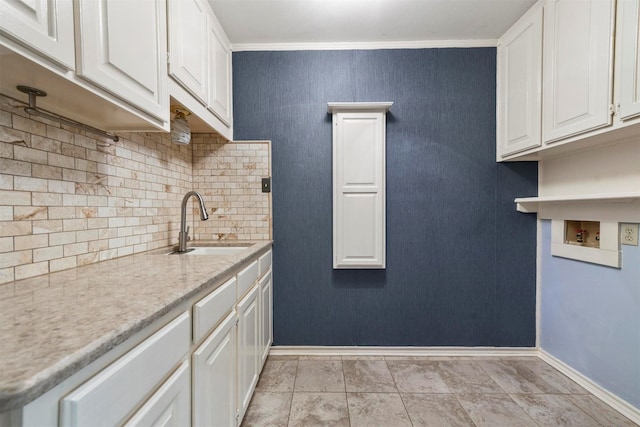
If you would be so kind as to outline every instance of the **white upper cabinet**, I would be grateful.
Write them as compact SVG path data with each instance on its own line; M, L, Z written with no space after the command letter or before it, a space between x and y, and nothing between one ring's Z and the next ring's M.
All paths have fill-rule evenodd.
M70 70L75 69L74 38L73 9L73 0L1 0L0 5L0 31L22 44Z
M166 13L165 2L161 0L135 1L116 0L93 0L78 2L79 42L77 74L157 118L167 122L169 118L166 60Z
M619 80L619 115L622 120L626 120L640 115L640 56L639 52L640 46L640 0L619 0L618 7L618 29L617 34L620 45L619 72L618 76Z
M208 108L222 121L229 127L232 123L231 81L232 75L232 58L230 44L215 15L211 14L209 16L208 36L209 62L209 85Z
M386 114L392 103L329 103L329 110L333 115L333 269L353 268L385 269L385 240L386 236L385 205L385 146Z
M612 124L610 109L612 103L613 37L613 20L614 0L550 0L545 4L544 23L543 84L543 138L545 142L551 142Z
M498 87L497 126L498 154L503 157L521 151L540 146L541 142L541 102L542 80L542 30L543 14L542 7L532 10L520 20L500 39L497 49L497 77Z
M229 140L233 139L232 122L232 60L231 45L215 15L205 0L168 0L169 26L169 50L170 96L199 119L190 121L193 132L210 132L212 129Z
M207 44L208 6L200 0L168 0L169 24L169 49L170 55L169 74L201 102L206 103L208 94L208 81Z

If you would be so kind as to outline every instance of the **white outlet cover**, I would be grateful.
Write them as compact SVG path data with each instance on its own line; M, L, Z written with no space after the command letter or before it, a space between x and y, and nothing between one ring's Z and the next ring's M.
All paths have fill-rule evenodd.
M620 223L620 242L624 245L629 245L638 246L638 224Z

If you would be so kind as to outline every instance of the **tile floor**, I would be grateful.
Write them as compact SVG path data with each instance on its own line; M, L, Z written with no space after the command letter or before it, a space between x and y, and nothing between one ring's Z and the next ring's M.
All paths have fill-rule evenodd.
M536 357L503 358L486 357L315 357L269 356L242 426L382 426L386 427L417 426L571 426L588 427L592 426L623 427L636 425L591 395L584 389L550 366Z

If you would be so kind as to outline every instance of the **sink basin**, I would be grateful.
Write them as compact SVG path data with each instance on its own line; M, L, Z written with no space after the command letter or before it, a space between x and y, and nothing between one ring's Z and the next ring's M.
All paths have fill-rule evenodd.
M189 247L186 252L181 253L174 251L169 253L169 255L179 254L180 255L229 255L237 253L248 248L250 245L243 245L239 246L203 246Z

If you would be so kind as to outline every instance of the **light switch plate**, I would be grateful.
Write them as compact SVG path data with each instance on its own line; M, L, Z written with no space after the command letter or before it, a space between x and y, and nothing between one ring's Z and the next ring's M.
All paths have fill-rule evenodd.
M638 224L621 223L620 226L621 231L620 238L621 243L625 245L629 245L638 246Z
M262 178L262 193L270 193L271 191L271 177L265 177L267 178Z

